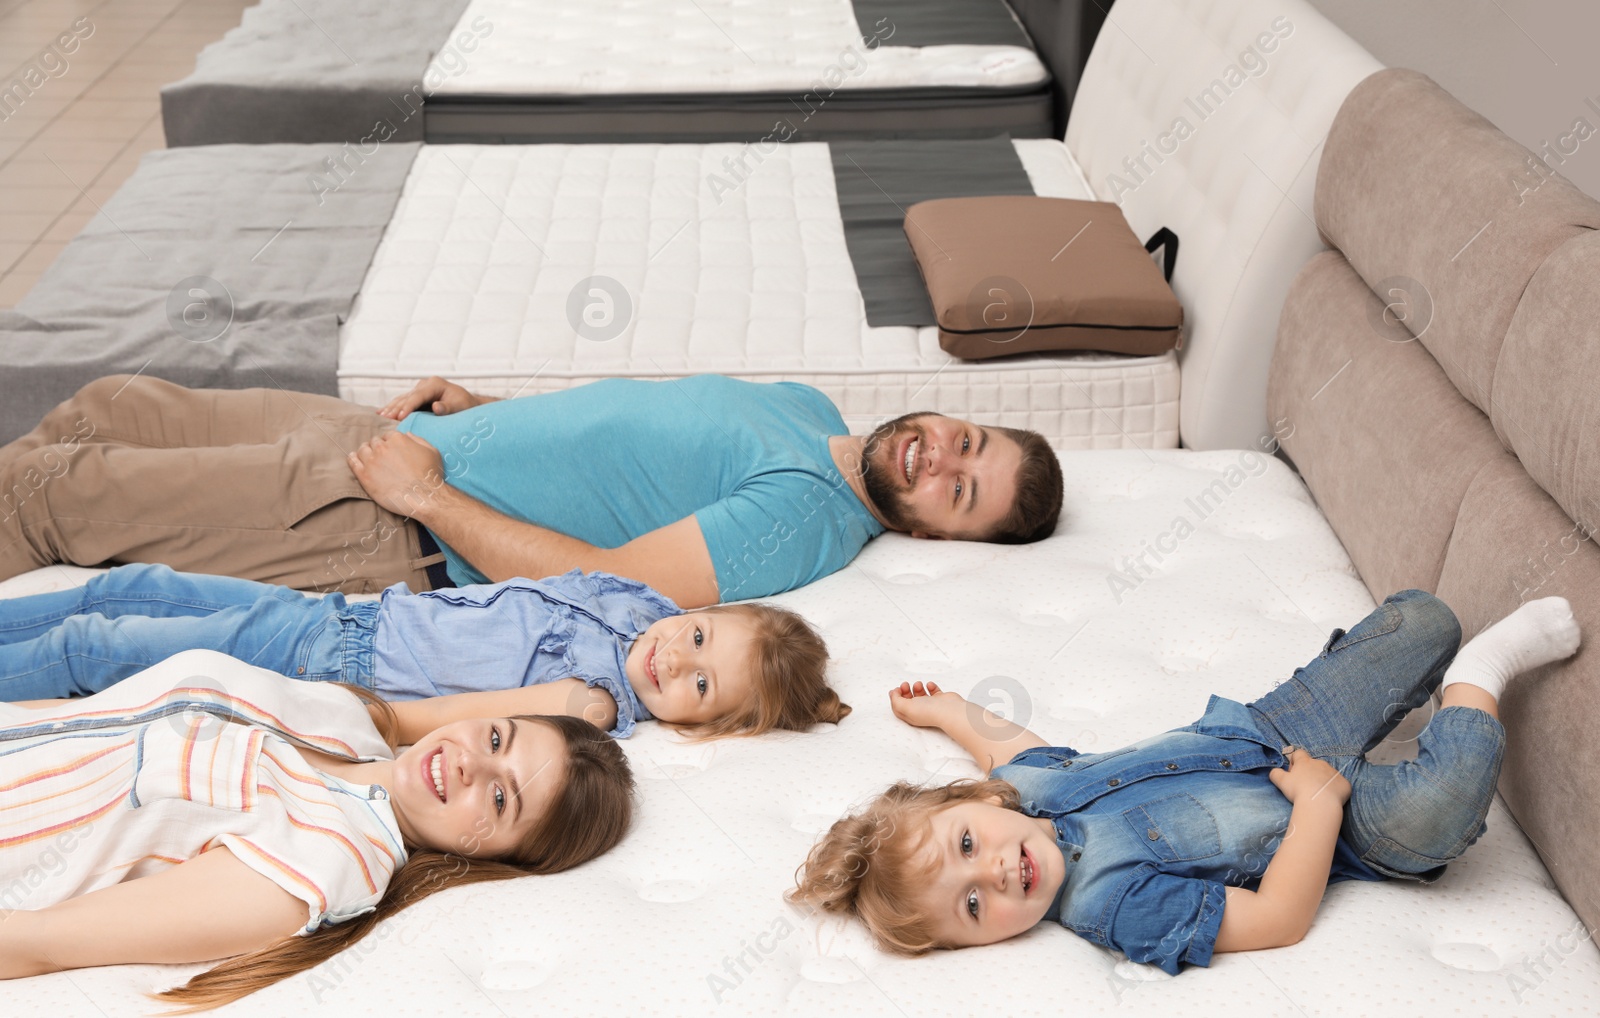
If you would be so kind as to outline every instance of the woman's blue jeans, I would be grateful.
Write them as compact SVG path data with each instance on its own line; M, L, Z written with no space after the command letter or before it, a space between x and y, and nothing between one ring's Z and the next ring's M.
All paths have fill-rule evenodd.
M1304 749L1336 767L1352 784L1341 833L1367 865L1388 876L1430 882L1486 830L1485 819L1495 793L1505 742L1505 731L1496 719L1477 709L1451 706L1435 713L1417 739L1417 758L1390 766L1368 762L1363 755L1382 741L1408 711L1427 703L1460 645L1460 625L1450 608L1431 594L1411 589L1392 596L1347 633L1336 629L1320 655L1267 695L1248 705L1263 734Z
M288 588L235 578L178 572L162 565L133 564L116 567L75 589L0 600L0 700L12 701L89 695L185 649L211 649L297 679L355 681L371 687L369 654L365 677L350 664L343 619L364 604L348 606L340 593L318 598Z

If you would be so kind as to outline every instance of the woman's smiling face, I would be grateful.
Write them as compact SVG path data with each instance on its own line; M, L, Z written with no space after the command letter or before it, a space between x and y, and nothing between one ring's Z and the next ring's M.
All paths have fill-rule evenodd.
M395 759L389 789L392 805L407 844L486 859L507 856L519 845L556 798L565 779L567 754L564 738L551 725L533 721L497 718L454 722L434 730Z

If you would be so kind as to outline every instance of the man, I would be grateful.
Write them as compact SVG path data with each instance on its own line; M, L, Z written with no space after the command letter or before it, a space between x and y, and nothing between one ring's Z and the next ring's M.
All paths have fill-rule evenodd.
M704 376L661 382L611 379L562 391L507 400L480 397L439 377L428 378L378 411L324 396L265 389L193 390L148 377L112 376L90 384L46 415L36 430L0 450L0 580L54 562L149 562L324 591L374 592L403 579L415 590L580 569L608 571L650 584L687 608L790 590L839 569L886 528L922 537L1026 543L1053 532L1063 498L1059 462L1040 435L925 414L899 418L867 436L851 436L830 400L809 386Z

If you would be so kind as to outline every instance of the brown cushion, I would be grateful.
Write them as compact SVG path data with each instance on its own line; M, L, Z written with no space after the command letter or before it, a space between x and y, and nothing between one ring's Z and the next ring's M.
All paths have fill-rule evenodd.
M1029 196L938 199L915 204L907 211L905 230L931 297L943 349L955 356L972 359L1050 350L1093 350L1144 355L1163 353L1177 346L1183 319L1182 306L1115 204Z

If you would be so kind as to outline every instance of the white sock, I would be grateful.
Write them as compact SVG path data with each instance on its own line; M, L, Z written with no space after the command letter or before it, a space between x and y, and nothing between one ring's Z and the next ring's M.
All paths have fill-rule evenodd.
M1580 631L1567 600L1561 597L1547 597L1526 603L1470 640L1458 653L1444 675L1441 689L1457 682L1465 682L1485 690L1498 700L1508 680L1519 673L1568 657L1576 651L1580 642Z

